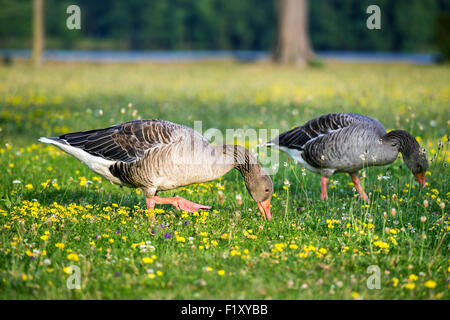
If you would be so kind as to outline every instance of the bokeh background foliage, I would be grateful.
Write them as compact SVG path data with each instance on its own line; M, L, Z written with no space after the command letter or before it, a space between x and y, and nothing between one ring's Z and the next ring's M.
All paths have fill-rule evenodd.
M132 0L128 1L114 0L105 2L84 0L69 1L45 0L45 25L47 37L46 43L47 48L84 49L159 49L195 50L201 49L216 50L270 50L275 46L276 20L275 1L240 0L175 0L171 1L159 0L146 1ZM437 51L436 43L443 43L443 38L436 39L436 28L439 17L450 10L450 3L445 0L345 0L309 0L309 28L312 45L317 50L390 51ZM0 0L1 11L0 48L20 48L29 47L31 35L31 0ZM66 8L73 3L82 7L82 30L67 33L66 21L60 17L66 16ZM382 29L376 32L367 29L365 22L367 18L366 9L371 4L379 5L382 12Z

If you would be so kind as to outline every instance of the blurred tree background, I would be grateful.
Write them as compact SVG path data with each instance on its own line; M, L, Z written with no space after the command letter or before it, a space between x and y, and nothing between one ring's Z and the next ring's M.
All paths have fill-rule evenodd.
M274 0L153 0L149 1L127 0L94 1L90 0L45 0L45 11L46 48L73 49L188 50L274 50L276 34L276 14ZM314 50L420 51L435 51L435 26L441 14L450 10L450 0L314 0L309 2L309 27L310 37ZM32 0L0 0L0 48L30 48L32 35ZM371 4L379 5L382 13L382 29L375 31L366 29L366 8ZM81 30L68 30L66 26L67 13L66 8L72 4L80 6L82 15Z

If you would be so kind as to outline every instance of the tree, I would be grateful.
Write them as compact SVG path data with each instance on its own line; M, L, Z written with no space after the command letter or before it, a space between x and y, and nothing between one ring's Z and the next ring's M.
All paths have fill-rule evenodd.
M304 65L313 58L314 55L310 43L308 31L308 11L307 0L276 0L277 14L277 45L274 57L276 62L283 64L287 64Z
M44 0L33 0L33 32L32 53L32 57L33 63L36 67L42 63L42 53L44 46L44 9L43 11L44 4Z

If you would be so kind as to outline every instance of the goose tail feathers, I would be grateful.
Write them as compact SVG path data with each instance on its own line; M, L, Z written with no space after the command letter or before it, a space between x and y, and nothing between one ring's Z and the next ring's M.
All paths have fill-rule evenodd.
M56 145L61 144L67 145L67 143L63 140L57 137L41 137L37 140L43 143L52 144Z

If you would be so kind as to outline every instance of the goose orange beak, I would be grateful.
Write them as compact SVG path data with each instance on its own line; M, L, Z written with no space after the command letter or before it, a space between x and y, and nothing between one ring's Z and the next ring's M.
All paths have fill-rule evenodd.
M424 188L426 185L424 173L418 173L416 174L415 175L415 176L419 182L419 184L423 186Z
M271 206L270 202L270 198L265 201L257 203L259 209L264 220L271 220L271 216L270 207Z

